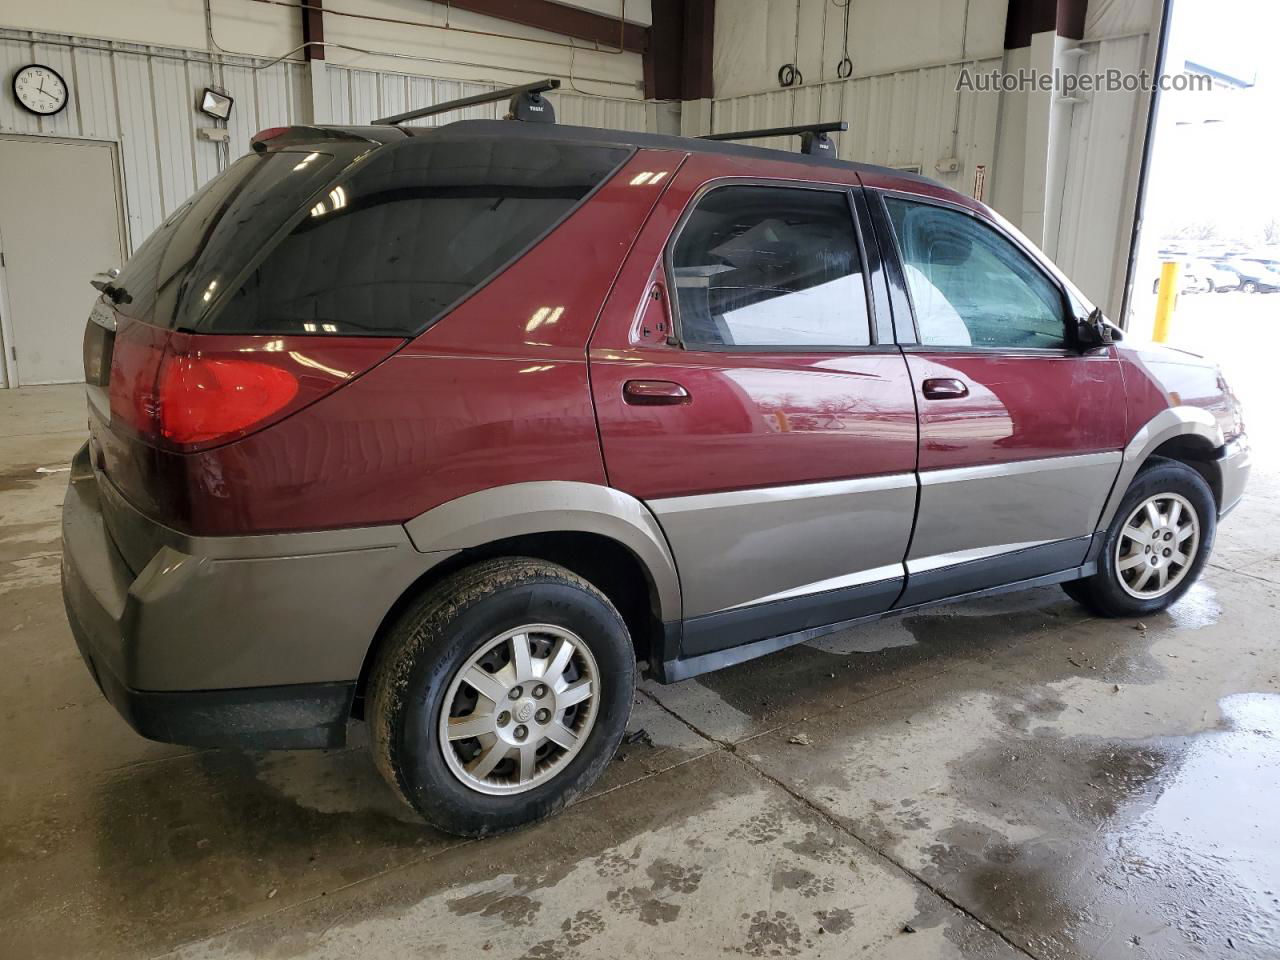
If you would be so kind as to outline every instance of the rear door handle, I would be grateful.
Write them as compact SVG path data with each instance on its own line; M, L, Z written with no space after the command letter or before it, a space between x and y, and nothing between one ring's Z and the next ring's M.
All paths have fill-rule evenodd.
M933 400L958 399L967 396L969 392L966 385L960 379L950 378L931 378L924 381L922 385L922 393L925 398Z
M662 380L630 380L625 382L623 392L625 402L634 405L669 405L690 403L692 398L687 390L681 385L675 382Z

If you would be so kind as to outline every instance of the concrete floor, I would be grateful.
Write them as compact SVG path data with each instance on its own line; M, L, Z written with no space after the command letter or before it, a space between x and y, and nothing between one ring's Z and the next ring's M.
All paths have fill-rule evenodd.
M172 952L185 957L483 956L541 959L634 956L1089 958L1275 957L1280 949L1280 792L1279 471L1264 461L1246 502L1222 527L1214 562L1201 583L1169 612L1139 623L1092 620L1055 588L935 610L831 637L696 681L639 691L631 725L652 739L627 746L592 795L549 823L506 837L471 843L423 829L395 802L359 744L341 752L244 754L152 744L134 735L101 698L77 656L59 604L57 524L69 457L81 441L83 416L79 387L0 391L0 934L3 957L155 956Z

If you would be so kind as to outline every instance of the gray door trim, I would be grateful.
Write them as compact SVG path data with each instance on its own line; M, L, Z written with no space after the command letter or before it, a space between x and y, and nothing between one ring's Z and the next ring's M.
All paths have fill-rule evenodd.
M902 560L911 532L917 493L916 473L906 472L851 479L775 486L658 499L648 502L681 564L684 617L696 618L769 602L902 577Z
M835 497L851 494L915 487L916 479L913 472L841 480L744 489L650 500L649 505L659 517L686 512L698 512L710 509L751 506L795 500L800 498Z
M1043 545L1054 541L1041 541L1002 544L965 550L908 560L905 565L909 574L917 574L932 570L979 560L988 559L1008 553L1013 553Z
M926 486L988 478L1013 476L1058 470L1077 469L1106 464L1119 464L1121 460L1121 451L1105 451L1097 453L996 463L955 468L944 468L920 472L920 483Z
M920 473L920 499L911 546L907 556L908 571L916 572L1025 549L1042 544L1068 540L1091 534L1120 467L1123 453L1111 451L924 471Z
M894 563L810 583L747 601L730 608L732 610L787 599L901 578L905 569L902 563Z

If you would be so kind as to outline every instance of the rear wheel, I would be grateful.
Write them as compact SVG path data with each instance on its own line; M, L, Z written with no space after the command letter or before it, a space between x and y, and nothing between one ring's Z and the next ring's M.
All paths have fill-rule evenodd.
M1210 553L1216 529L1216 505L1209 486L1197 471L1177 461L1155 460L1139 472L1122 501L1106 533L1096 575L1062 585L1069 596L1105 616L1119 617L1143 615L1161 610L1176 601L1196 581Z
M1252 281L1247 281L1242 284L1241 289L1244 293L1253 294L1258 292L1258 286L1256 282Z
M554 814L594 782L616 751L630 713L635 681L635 654L624 622L608 599L588 582L557 565L527 558L504 558L481 563L443 580L400 618L379 655L372 675L369 712L375 761L386 779L426 821L447 832L474 837L503 832Z

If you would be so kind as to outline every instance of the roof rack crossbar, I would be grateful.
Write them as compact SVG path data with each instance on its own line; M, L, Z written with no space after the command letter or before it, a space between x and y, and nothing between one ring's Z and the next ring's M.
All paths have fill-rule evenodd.
M835 156L835 146L827 135L831 132L843 132L848 130L848 123L844 121L833 121L821 123L807 124L705 135L698 138L714 141L746 140L788 135L802 135L801 152L807 155Z
M540 93L560 88L560 79L548 78L526 84L491 91L416 109L374 120L372 125L396 125L409 121L471 106L509 99L511 107L509 116L515 119L554 122L554 113L550 104L542 100Z

